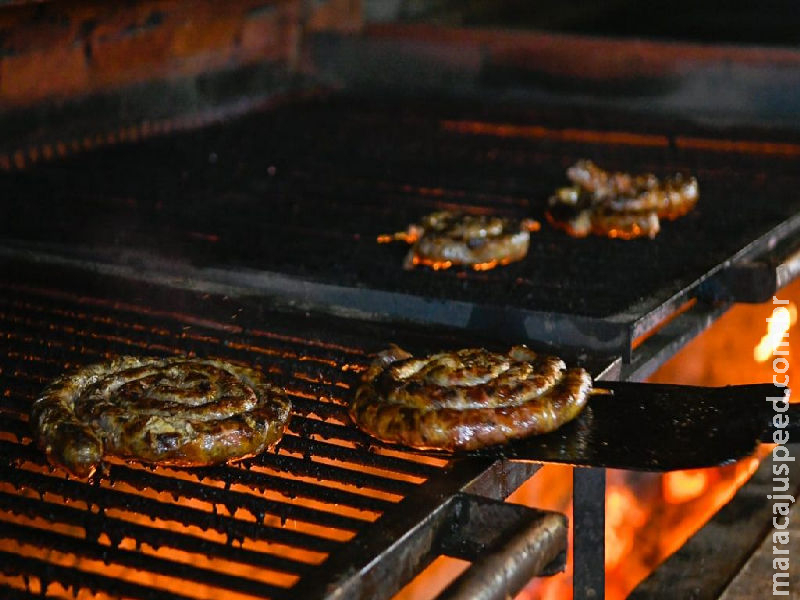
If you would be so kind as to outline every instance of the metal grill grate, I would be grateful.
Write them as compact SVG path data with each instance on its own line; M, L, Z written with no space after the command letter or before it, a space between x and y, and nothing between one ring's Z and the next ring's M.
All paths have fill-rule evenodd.
M581 345L610 353L629 352L632 338L642 334L696 293L699 285L747 247L751 258L800 227L796 189L800 146L795 136L760 130L719 130L680 121L649 119L612 111L568 109L526 109L453 103L332 98L282 107L197 131L81 155L0 178L7 213L0 230L9 240L87 252L91 256L161 272L172 270L254 286L298 300L495 331L498 327L557 345ZM376 244L376 235L400 230L430 211L447 208L541 218L547 196L566 182L564 170L578 158L591 158L609 169L662 174L685 170L700 180L701 204L685 218L665 224L656 240L575 240L547 226L532 236L529 256L522 262L482 273L467 269L402 271L405 244ZM419 298L450 301L445 307ZM483 307L502 307L506 311L482 312Z
M332 99L255 115L199 131L83 155L0 178L4 212L0 225L6 253L14 246L126 265L129 273L190 274L231 284L265 288L291 299L495 330L497 335L516 340L569 331L573 342L591 342L589 354L630 350L630 340L695 294L700 283L745 248L749 258L797 229L796 169L800 148L793 136L759 131L710 131L691 124L630 119L629 115L561 110L525 110ZM0 364L4 392L0 402L0 447L11 463L0 470L0 586L8 597L34 597L42 590L69 598L71 588L138 597L321 597L332 589L353 591L359 568L380 555L383 566L362 579L386 595L425 562L421 542L390 551L416 521L429 520L455 495L479 488L492 497L503 497L532 470L487 457L449 463L383 448L347 424L344 401L371 353L394 341L419 352L464 345L457 334L288 312L197 293L14 263L0 288L0 326L9 352ZM237 465L204 469L152 469L116 463L93 485L67 480L48 468L41 453L30 445L25 414L32 399L51 378L69 367L128 352L154 354L186 352L258 364L290 392L296 408L290 429L278 450ZM452 208L536 217L571 161L587 156L614 170L690 171L700 177L702 197L698 210L666 227L655 241L573 240L546 227L534 237L526 261L490 272L399 270L405 247L375 244L376 234L398 230L432 209ZM451 525L458 510L439 521Z
M4 281L0 286L0 332L6 351L0 366L4 391L0 400L0 451L7 460L0 468L0 573L0 593L5 597L28 597L45 592L56 597L80 590L141 598L287 597L300 581L307 590L316 582L342 576L325 559L347 560L359 568L359 553L352 550L353 539L369 541L382 516L396 521L403 500L411 497L416 510L428 514L469 481L491 472L500 498L532 472L528 467L496 469L494 460L469 460L454 477L452 464L444 459L413 455L382 446L347 424L346 395L369 360L367 354L393 341L417 348L456 344L457 338L443 334L399 332L387 326L278 312L221 298L43 269L22 276L4 268ZM91 484L69 479L48 466L44 454L32 445L27 420L29 405L47 382L68 368L124 353L168 355L186 353L259 364L273 382L285 386L295 405L289 430L277 449L238 464L197 469L155 468L115 461ZM424 497L425 482L432 478L449 495Z

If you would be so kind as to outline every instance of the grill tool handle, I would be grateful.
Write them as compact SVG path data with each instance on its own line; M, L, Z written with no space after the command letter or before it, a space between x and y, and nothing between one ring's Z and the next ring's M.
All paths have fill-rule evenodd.
M775 420L781 414L786 415L788 419L788 425L780 429L788 434L788 443L791 443L800 441L800 403L794 403L789 405L788 410L783 413L775 412L770 418L769 427L761 434L760 441L767 443L775 443L773 435L779 429L776 425Z

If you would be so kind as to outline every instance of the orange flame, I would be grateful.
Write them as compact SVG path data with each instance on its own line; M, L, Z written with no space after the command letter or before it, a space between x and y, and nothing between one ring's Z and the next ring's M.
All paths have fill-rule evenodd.
M424 265L430 267L435 271L448 269L454 265L451 261L434 261L422 258L414 255L412 261L414 266L420 265Z
M601 228L596 228L598 229L597 233L601 235L605 234L612 239L618 239L629 240L644 236L642 229L639 225L633 224L629 230L618 228L613 228L605 231Z
M780 306L774 309L770 321L768 321L767 333L763 336L758 344L754 349L753 354L756 361L761 362L765 362L769 360L773 353L781 344L790 327L796 324L797 320L797 308L794 302L790 302L785 306Z
M530 232L537 232L541 230L541 223L534 219L524 219L522 223L522 227Z
M413 255L412 262L413 266L423 265L431 268L435 271L448 269L457 264L451 261L436 261ZM476 271L487 271L500 266L511 264L514 260L502 259L504 260L493 260L483 263L463 264L462 266L469 267Z
M612 570L632 551L636 531L648 521L648 511L638 500L631 489L624 485L614 485L608 489L606 497L606 522L605 526L606 544L606 551L605 562L607 570Z
M695 499L702 495L709 483L708 473L704 470L694 470L690 471L674 471L665 474L662 481L664 500L672 504L681 504Z
M472 265L472 268L477 271L484 271L492 269L496 267L500 263L496 260L494 260L484 263L480 263Z
M419 232L416 228L411 228L405 232L398 232L391 234L382 234L377 237L377 243L389 243L395 241L403 241L412 244L419 239Z

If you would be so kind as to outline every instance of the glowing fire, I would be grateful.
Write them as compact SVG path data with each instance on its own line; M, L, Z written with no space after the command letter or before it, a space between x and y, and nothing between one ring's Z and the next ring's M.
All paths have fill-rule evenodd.
M522 224L523 228L524 228L530 232L538 232L541 228L541 224L539 221L532 219L525 219Z
M797 320L797 308L794 302L790 302L786 307L780 306L775 309L772 314L771 319L768 323L767 333L763 336L757 346L754 348L753 355L756 361L761 362L767 362L772 356L774 351L776 350L791 326L796 324Z
M675 551L744 485L758 466L760 459L770 452L770 446L763 445L756 456L723 467L656 474L609 470L607 477L606 516L606 598L613 600L624 598L659 564ZM649 380L658 383L717 386L772 380L771 364L758 361L758 354L753 354L753 339L747 332L761 332L765 318L772 313L773 304L738 305L725 314L716 325L690 343L673 359L664 364ZM510 497L509 501L548 510L563 512L572 521L572 469L564 465L546 465ZM430 590L439 590L463 569L461 562L454 559L441 559L436 562L437 569L427 571L392 600L426 600L435 596ZM569 555L565 573L534 580L520 592L516 600L556 600L571 597L573 569ZM784 310L779 311L762 343L769 359L777 342L783 339L786 331L793 335L798 312L794 302L790 302ZM783 298L800 298L800 280L778 294ZM792 380L800 380L800 374L789 373ZM790 360L790 372L796 368Z
M633 224L630 231L622 229L613 228L607 231L608 237L614 239L622 239L626 240L630 239L634 239L642 236L642 230L639 225Z
M377 243L389 243L395 241L404 241L410 244L412 244L419 239L420 233L417 229L412 227L407 232L397 232L393 234L382 234L377 237Z
M412 258L412 264L415 266L421 265L429 267L436 271L449 269L456 264L451 261L437 261L431 260L414 255ZM483 263L477 263L466 265L476 271L486 271L514 262L514 260L494 260Z
M665 474L662 481L664 500L672 504L681 504L693 500L701 495L707 488L709 481L709 474L704 470L694 470L692 471L678 471L670 472Z
M613 570L620 564L624 557L630 553L634 544L634 535L637 529L641 527L647 522L648 512L638 501L632 490L628 486L618 485L609 488L606 495L606 551L605 562L607 570Z
M615 227L609 228L593 225L588 228L582 227L586 219L591 219L587 212L582 213L581 217L577 218L581 220L581 227L576 227L572 221L564 221L556 219L548 211L545 216L549 224L555 228L563 231L572 237L577 238L585 238L591 233L595 235L604 236L614 239L629 240L641 237L646 234L640 226L635 223L631 224L630 229L618 228Z
M472 266L474 270L481 271L490 270L496 267L501 261L493 260L488 262L476 264Z
M626 597L653 569L675 551L746 483L758 466L761 457L769 453L771 447L763 445L756 456L718 468L672 472L665 475L608 471L606 539L606 597L610 600ZM652 382L715 386L772 380L771 364L758 360L761 352L769 359L786 332L792 338L798 310L792 301L784 309L777 311L767 334L753 353L753 339L746 333L760 331L766 318L773 313L772 302L761 305L736 305L717 324L692 342L650 378ZM571 473L568 468L548 465L511 497L514 501L546 509L562 511L571 517ZM517 600L555 600L571 596L572 565L568 561L566 573L534 581L520 593ZM779 292L781 298L800 298L800 281ZM800 378L793 361L789 361L792 382Z

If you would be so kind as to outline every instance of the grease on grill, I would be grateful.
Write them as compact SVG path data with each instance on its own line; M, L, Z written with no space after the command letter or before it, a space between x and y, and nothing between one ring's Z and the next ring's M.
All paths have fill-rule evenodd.
M589 160L581 160L567 170L567 176L573 185L558 189L548 202L547 219L552 225L565 231L575 237L583 237L592 234L614 238L630 239L640 237L654 238L660 230L660 218L674 219L684 215L693 209L698 199L698 185L696 179L679 173L662 181L652 174L631 175L626 173L604 171Z
M383 243L396 240L406 241L412 245L403 265L406 270L418 265L425 265L435 270L446 269L456 265L467 265L478 271L487 270L523 259L527 254L531 232L539 229L539 223L531 219L519 219L482 215L470 215L458 212L440 211L424 216L420 223L410 225L407 231L378 236L378 242Z

